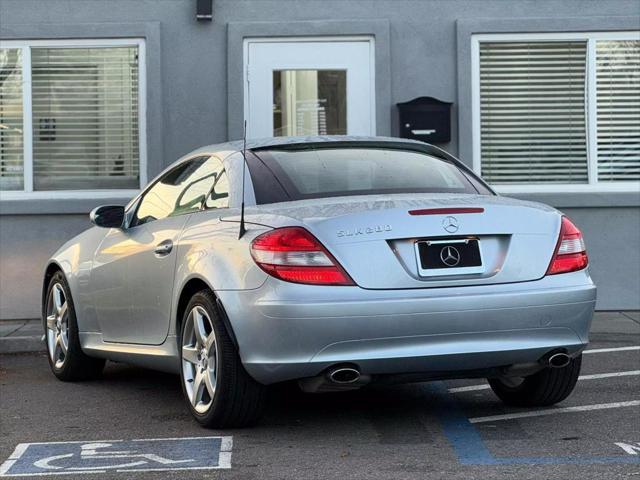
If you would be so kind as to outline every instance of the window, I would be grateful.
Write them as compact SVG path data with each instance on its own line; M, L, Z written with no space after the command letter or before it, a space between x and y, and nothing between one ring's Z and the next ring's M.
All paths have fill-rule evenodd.
M214 158L216 162L216 167L215 180L213 185L208 192L208 196L205 203L205 208L228 208L229 190L229 184L227 175L222 162Z
M0 53L0 190L23 190L23 130L22 71L22 53L20 49L11 49L1 48Z
M0 190L21 192L27 196L33 192L100 190L137 190L145 179L141 177L141 136L144 132L144 110L140 79L143 75L144 44L142 40L109 40L97 41L83 40L79 41L3 41L0 45L0 156Z
M208 194L224 173L220 160L215 157L201 156L183 162L164 175L145 192L132 222L132 227L171 216L181 215L194 212L199 210ZM213 204L210 208L216 208Z
M582 34L476 35L473 40L474 70L474 166L489 183L499 186L516 185L534 190L586 190L591 189L634 190L640 187L640 33L594 33Z
M343 135L347 133L347 70L273 70L273 136L320 135Z
M270 191L266 199L262 197L260 188L255 189L259 204L279 201L329 197L333 196L408 193L471 193L491 194L486 188L473 182L453 164L420 152L394 149L370 148L335 148L326 147L310 150L265 150L254 152L269 168L286 191L287 198L275 199ZM261 182L270 181L257 173L254 162L249 162L252 178L259 178Z
M597 159L598 170L597 175L599 181L609 181L640 180L640 39L633 41L600 41L596 43Z

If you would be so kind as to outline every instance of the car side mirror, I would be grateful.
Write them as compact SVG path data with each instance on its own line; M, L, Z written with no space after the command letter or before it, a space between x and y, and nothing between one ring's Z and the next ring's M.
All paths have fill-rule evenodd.
M91 211L90 216L90 220L95 226L106 228L121 228L123 224L125 213L124 206L114 205L110 205L106 206L100 206Z

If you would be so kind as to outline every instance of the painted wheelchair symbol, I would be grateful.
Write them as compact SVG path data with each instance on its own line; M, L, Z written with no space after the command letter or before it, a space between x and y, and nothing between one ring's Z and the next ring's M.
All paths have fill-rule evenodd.
M106 450L114 445L111 443L89 443L81 445L80 457L71 464L80 465L87 462L90 466L64 466L64 459L71 459L77 454L71 453L52 456L41 459L34 462L34 466L44 469L51 470L80 471L118 469L137 467L148 464L172 465L193 462L193 459L173 460L151 453L139 453L135 451L127 450ZM107 460L106 462L100 460Z

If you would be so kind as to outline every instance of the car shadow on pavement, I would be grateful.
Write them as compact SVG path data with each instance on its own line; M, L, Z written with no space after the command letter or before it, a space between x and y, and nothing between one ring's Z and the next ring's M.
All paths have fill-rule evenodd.
M264 416L254 428L293 427L332 425L338 428L346 423L351 426L360 422L367 422L387 434L387 429L397 431L399 425L404 425L403 431L424 430L433 425L433 416L446 407L450 398L446 391L436 386L441 382L383 386L368 386L359 390L325 393L306 393L301 391L295 381L269 386L269 402ZM109 361L101 379L91 382L97 388L108 388L110 394L117 392L132 395L134 391L154 392L162 393L167 408L174 399L174 415L181 417L187 413L178 376ZM502 406L498 400L487 396L473 400L474 407L492 409Z

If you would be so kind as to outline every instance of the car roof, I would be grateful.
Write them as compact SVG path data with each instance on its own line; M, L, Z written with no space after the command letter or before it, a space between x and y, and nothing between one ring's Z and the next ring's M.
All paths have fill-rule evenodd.
M423 142L413 140L390 137L376 136L363 136L333 135L331 136L305 136L283 137L275 137L256 139L248 139L246 146L247 150L258 150L282 147L289 148L307 146L324 146L331 143L336 144L355 146L359 145L366 146L372 146L376 144L380 146L388 145L389 147L394 146L397 148L410 148L424 150L432 146ZM190 156L202 152L230 152L242 151L243 147L243 140L237 140L223 143L208 145L193 151L189 154Z

